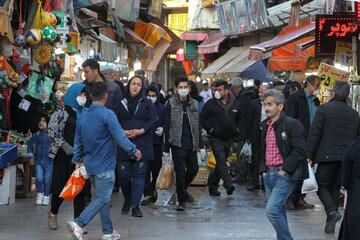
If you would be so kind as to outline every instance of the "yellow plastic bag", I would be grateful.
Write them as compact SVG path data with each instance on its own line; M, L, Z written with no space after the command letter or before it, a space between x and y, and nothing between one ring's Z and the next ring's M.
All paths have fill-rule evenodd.
M42 29L46 27L47 26L52 26L49 18L47 18L43 10L42 6L41 1L38 1L39 5L33 22L30 28L31 29Z
M216 164L216 162L213 152L211 152L210 155L207 160L206 165L206 166L211 168L215 168Z

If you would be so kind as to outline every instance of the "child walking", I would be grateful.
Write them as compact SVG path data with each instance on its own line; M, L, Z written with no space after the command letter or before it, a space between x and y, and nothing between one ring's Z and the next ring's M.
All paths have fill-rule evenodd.
M47 127L49 120L49 116L42 116L38 125L39 131L33 134L30 140L30 143L28 147L28 157L33 165L35 161L35 166L36 188L37 190L36 205L42 205L47 206L49 203L49 195L51 183L53 163L53 160L49 158L49 152L50 142L47 131Z

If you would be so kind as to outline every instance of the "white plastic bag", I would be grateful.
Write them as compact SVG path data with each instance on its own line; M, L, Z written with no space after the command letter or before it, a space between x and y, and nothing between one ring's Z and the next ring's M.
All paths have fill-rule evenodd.
M310 164L308 164L309 178L305 180L304 181L302 187L302 192L303 194L307 193L314 192L318 191L318 184L317 184L314 172Z
M252 157L251 143L249 144L250 143L245 143L240 153L240 158L242 159L246 159L248 163L252 164L251 163L251 155Z

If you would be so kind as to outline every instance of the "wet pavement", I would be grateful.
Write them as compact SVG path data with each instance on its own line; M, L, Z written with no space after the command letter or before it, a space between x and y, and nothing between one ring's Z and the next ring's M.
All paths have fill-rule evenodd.
M176 212L175 207L171 202L172 191L160 191L158 201L156 205L141 208L144 214L144 218L135 218L129 215L122 215L121 210L123 198L121 193L113 193L111 215L115 229L121 234L121 239L134 240L142 239L157 240L161 239L171 240L190 239L203 240L208 239L212 240L219 239L263 240L276 239L275 231L265 216L266 197L263 191L248 192L245 185L236 185L236 190L232 196L227 196L225 191L222 187L218 188L223 194L219 197L210 197L206 187L190 187L189 191L195 198L194 204L188 204L186 212ZM41 206L35 206L35 196L31 199L16 199L16 204L9 206L0 206L0 240L7 240L13 239L20 240L56 240L71 239L65 227L65 222L73 217L73 205L64 201L58 216L59 229L54 231L48 228L47 221L49 207ZM312 240L336 240L339 227L338 223L335 235L324 234L325 216L323 208L316 194L312 193L307 196L306 200L315 205L315 209L288 211L288 220L291 232L295 240L301 239ZM100 239L102 235L100 220L97 215L87 227L88 233L83 239L90 240Z

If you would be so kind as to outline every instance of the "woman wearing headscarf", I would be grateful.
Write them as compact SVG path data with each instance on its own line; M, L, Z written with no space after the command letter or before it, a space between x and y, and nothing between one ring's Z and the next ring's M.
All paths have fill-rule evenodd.
M54 159L53 164L53 173L51 187L52 198L51 203L51 209L49 213L49 220L48 224L49 228L53 230L57 229L57 215L60 207L64 199L59 197L60 194L75 168L75 165L71 163L73 153L73 149L75 134L76 122L81 113L85 110L84 105L86 101L85 90L85 84L73 84L68 89L64 97L64 105L55 110L55 111L51 117L48 128L48 133L51 145L50 144L49 158ZM74 198L74 218L78 217L85 208L84 190Z
M200 114L203 107L205 103L203 100L204 98L201 96L200 96L195 82L191 81L189 81L190 87L190 93L189 93L191 98L196 99L194 100L198 101L199 113Z
M135 144L142 154L142 158L139 160L131 158L122 148L118 147L117 152L117 168L120 186L122 190L125 200L122 210L123 215L129 213L131 206L132 210L132 216L138 217L142 217L143 215L139 207L145 183L145 177L147 166L147 162L154 159L152 139L152 130L156 120L156 108L150 99L143 95L144 81L140 76L135 76L130 79L124 91L124 96L118 108L118 118L123 129L128 138Z

